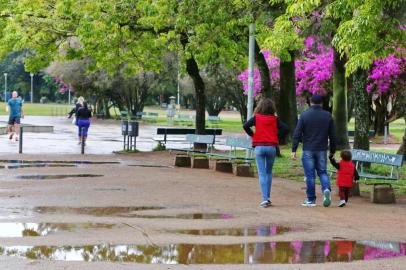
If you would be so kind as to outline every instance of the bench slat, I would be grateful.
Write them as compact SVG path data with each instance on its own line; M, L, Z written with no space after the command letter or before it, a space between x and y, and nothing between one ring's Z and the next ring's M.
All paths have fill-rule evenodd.
M352 149L352 158L354 161L365 162L381 164L393 166L400 167L403 165L403 156L401 155L393 154L389 154L378 152L374 152L356 149Z

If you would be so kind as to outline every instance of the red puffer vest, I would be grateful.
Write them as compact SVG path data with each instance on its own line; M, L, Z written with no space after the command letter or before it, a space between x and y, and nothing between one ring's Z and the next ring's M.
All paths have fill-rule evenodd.
M337 186L346 187L352 187L354 175L355 173L355 166L352 161L347 161L341 160L339 163L339 169L337 173Z
M277 117L268 115L255 114L255 131L252 142L252 146L277 146L279 143L278 136L277 121Z

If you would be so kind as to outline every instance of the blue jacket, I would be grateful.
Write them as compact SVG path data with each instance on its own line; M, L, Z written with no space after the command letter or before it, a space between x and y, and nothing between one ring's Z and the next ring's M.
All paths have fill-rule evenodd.
M303 151L327 151L328 143L328 139L330 142L330 153L334 153L336 149L336 139L334 123L333 119L330 113L322 109L322 107L318 105L314 105L301 114L300 118L296 127L293 137L292 152L296 152L299 142L302 141L303 143Z

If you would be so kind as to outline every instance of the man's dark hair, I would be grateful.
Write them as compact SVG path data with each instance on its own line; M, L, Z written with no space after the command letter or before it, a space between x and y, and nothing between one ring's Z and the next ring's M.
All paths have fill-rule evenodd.
M352 154L350 150L345 150L341 151L340 155L342 159L342 160L347 161L351 161L352 159Z
M274 103L270 98L263 98L265 99L261 99L257 106L255 110L255 114L256 113L264 115L274 115L276 111Z

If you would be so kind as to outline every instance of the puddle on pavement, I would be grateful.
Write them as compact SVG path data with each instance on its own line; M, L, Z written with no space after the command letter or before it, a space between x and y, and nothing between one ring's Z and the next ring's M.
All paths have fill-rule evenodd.
M97 177L101 177L104 175L88 174L73 174L67 175L69 174L65 174L61 175L18 175L11 177L15 179L30 180L49 180L56 179L75 178Z
M112 161L86 161L78 160L66 161L56 160L51 161L47 160L0 160L0 163L13 164L47 164L51 163L56 164L62 164L83 165L88 165L86 164L93 165L114 164L120 164L120 162Z
M96 216L113 216L140 211L153 210L161 210L165 207L147 206L141 206L139 207L76 207L35 207L33 210L38 213L45 214L76 214Z
M123 245L111 246L107 245L71 246L14 246L0 247L0 255L6 255L29 259L40 259L60 261L95 261L128 262L152 264L273 264L314 263L347 262L361 260L368 260L406 256L406 244L397 242L371 241L293 241L291 242L271 242L225 245L189 244L172 244L163 246Z
M34 210L35 212L45 214L78 214L96 216L113 216L129 218L161 219L226 219L230 219L234 217L230 214L218 213L195 213L167 215L152 215L139 213L139 211L154 210L161 210L165 207L147 206L141 206L139 207L80 207L76 208L70 207L35 207Z
M229 214L221 213L191 213L185 214L163 215L145 215L136 213L134 214L127 214L125 215L123 214L119 216L124 217L136 218L155 219L186 219L201 220L222 219L229 219L233 218L233 216Z
M127 166L132 167L139 167L154 168L175 168L172 166L165 165L161 165L145 164L132 164Z
M254 226L243 228L232 228L212 229L190 230L178 230L173 232L180 234L208 236L269 236L278 235L293 231L298 231L301 229L287 227L283 226L269 225L262 225L258 226Z
M0 223L0 238L21 237L30 237L43 236L60 231L73 231L79 229L109 229L113 228L114 224L94 223Z
M35 168L52 167L77 167L77 165L73 164L61 164L45 163L41 163L35 164L37 163L33 163L29 164L24 164L10 165L6 165L1 168L9 169L13 169L30 168Z

